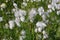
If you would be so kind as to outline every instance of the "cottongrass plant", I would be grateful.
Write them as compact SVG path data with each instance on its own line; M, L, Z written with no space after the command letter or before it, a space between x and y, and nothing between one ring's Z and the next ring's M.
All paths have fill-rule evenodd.
M60 0L0 0L0 40L60 40Z

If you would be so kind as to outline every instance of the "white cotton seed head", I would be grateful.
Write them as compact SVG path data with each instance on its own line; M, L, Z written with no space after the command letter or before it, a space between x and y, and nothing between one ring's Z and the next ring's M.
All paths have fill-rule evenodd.
M24 10L19 9L19 15L22 16L26 16L26 11Z
M43 37L44 39L48 38L48 36L45 30L43 30L42 34L43 32Z
M3 2L0 6L1 8L5 8L6 6L5 2L4 4Z
M25 21L25 17L21 16L23 17L20 17L20 19L23 23Z
M44 29L42 33L45 34L46 34L46 31Z
M26 32L23 30L21 31L21 35L25 35Z
M50 9L46 11L49 13L51 13L53 11Z
M15 3L13 3L13 5L16 9L17 8L17 4Z
M0 17L0 22L3 21L3 17Z
M11 20L9 22L9 27L11 30L14 26L14 22L15 21Z
M35 32L37 33L38 32L38 28L35 28Z
M20 35L19 40L23 40L23 39Z
M37 13L35 8L32 8L29 13L30 17L32 15L36 15Z
M33 23L34 20L33 19L29 19L31 20L29 21Z
M23 6L27 6L27 3L25 2L22 3Z
M60 9L60 4L58 4L56 5L55 6L56 9Z
M40 27L40 23L38 21L36 24L37 27Z
M53 4L53 2L51 3L52 7L58 5L54 2Z
M43 34L43 38L45 39L49 37L48 36L47 34Z
M21 26L19 22L16 22L16 24L19 28Z
M48 8L52 8L52 5L50 4L49 3Z
M39 15L42 15L44 11L44 8L43 7L39 7L38 10Z
M44 15L42 15L43 22L45 19L46 21L46 16Z
M60 15L60 11L57 11L57 15Z
M19 17L20 16L18 11L17 10L14 14L15 17Z
M16 17L15 20L16 25L19 27L20 27L20 18L18 17Z
M12 14L13 12L15 17L19 17L19 11L17 9L13 8L12 10Z
M38 32L41 32L42 30L42 28L40 26L38 29Z
M12 12L16 12L16 9L14 8L13 7Z
M53 4L54 3L60 2L60 0L52 0Z
M55 10L54 6L57 4L51 5L53 4L49 4L48 7L48 8L53 10L54 12Z
M29 13L29 16L30 22L33 22L34 18L33 17L37 15L36 9L34 8L32 8Z
M22 40L27 37L25 36L21 36L20 35L19 40Z
M23 39L27 37L24 35L21 36Z
M24 10L18 9L20 10L14 9L12 9L12 13L13 12L15 17L19 17L24 16L26 15L26 11Z
M56 8L52 7L52 10L55 11L55 9Z
M37 21L36 26L42 28L46 27L46 24L42 22L38 22Z
M44 12L44 8L43 7L39 7L38 9L38 13L40 10L40 12Z

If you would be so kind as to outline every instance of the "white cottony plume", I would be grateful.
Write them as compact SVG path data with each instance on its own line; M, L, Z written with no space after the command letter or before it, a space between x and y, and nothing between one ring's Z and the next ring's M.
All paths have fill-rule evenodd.
M48 38L48 36L45 30L43 30L42 34L43 32L43 37L44 39Z
M26 16L26 11L24 10L19 9L19 15L22 16Z
M0 17L0 22L3 21L3 17Z
M52 5L50 4L49 3L48 8L52 8Z
M3 8L6 8L6 4L4 3L3 2L0 6L2 11L3 11Z
M26 34L25 30L22 30L21 33L21 35L19 39L22 40L27 37L26 36L25 34Z
M25 36L21 36L20 35L19 40L22 40L27 37Z
M16 26L20 26L20 21L24 22L25 21L26 11L21 9L12 9L12 12L14 13L15 19L15 23L18 25Z
M55 6L51 8L54 9L56 8L56 9L60 9L60 4L57 4L57 2L60 2L60 0L52 0L52 3L51 4L52 6ZM56 7L54 8L54 7Z
M38 32L38 28L35 28L35 32L37 33Z
M33 22L34 18L33 17L37 15L36 9L34 8L32 8L29 13L29 16L30 22Z
M37 33L38 32L42 32L42 28L38 27L39 28L35 28L35 32Z
M55 3L60 2L60 0L52 0L52 3Z
M42 15L43 22L45 19L46 21L46 16L44 15Z
M23 40L23 39L20 35L19 40Z
M57 11L57 15L60 15L60 11Z
M47 26L44 22L38 22L37 21L36 26L39 27L43 28Z
M38 22L37 21L36 26L38 29L37 28L38 32L41 32L43 28L44 29L46 26L46 24L42 22Z
M49 13L51 13L53 11L50 9L46 11Z
M21 19L20 20L23 22L25 21L25 17L23 16L19 18Z
M38 9L39 15L42 15L44 12L44 8L43 7L39 7Z
M19 13L20 19L23 23L25 21L26 11L25 10L21 10L20 8Z
M29 13L30 17L32 14L33 16L37 14L36 9L34 8L32 8Z
M15 13L16 11L15 7L14 9L13 7L12 12Z
M16 20L15 21L16 25L20 27L20 18L18 17L14 19Z
M52 7L52 10L55 11L55 9L56 8Z
M17 4L15 3L13 3L13 5L16 9L17 8Z
M22 3L23 6L27 6L27 3L25 2Z
M9 28L12 29L13 29L14 25L14 20L10 20L9 23Z
M58 4L56 5L55 6L56 9L60 9L60 4Z
M25 33L25 30L22 30L21 33L21 35L25 35L26 31Z
M44 29L42 33L45 34L46 34L46 31Z
M15 17L25 16L26 15L26 11L25 10L17 9L19 10L15 9L12 9L12 13L13 12Z
M12 11L13 12L15 17L19 17L26 16L26 11L21 9L17 9L13 8Z
M14 14L15 17L19 17L19 12L17 10Z
M55 7L55 5L50 4L49 3L48 8L54 10L55 11L54 5Z
M48 38L48 36L49 35L45 34L43 36L44 39Z
M38 27L38 32L41 32L42 30L42 28L40 27Z
M19 14L19 10L15 8L12 9L12 14L13 12L15 17L19 17L20 15Z
M5 2L4 4L3 2L0 6L1 8L5 8L6 6Z

